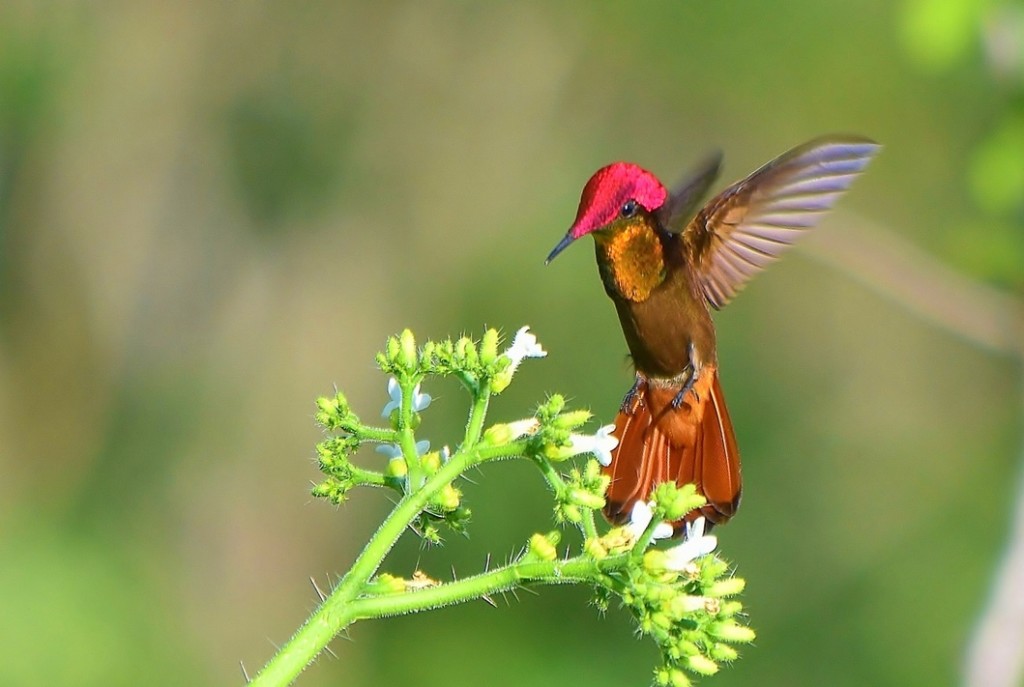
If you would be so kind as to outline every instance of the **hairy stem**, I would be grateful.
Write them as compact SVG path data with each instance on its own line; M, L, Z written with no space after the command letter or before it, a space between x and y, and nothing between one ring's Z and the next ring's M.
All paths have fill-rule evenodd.
M544 561L528 560L515 563L500 568L452 582L404 593L362 598L352 602L350 610L353 620L381 618L433 609L477 599L493 594L503 592L525 584L561 584L593 581L601 572L623 567L626 555L600 560L582 556L566 560Z
M339 632L352 622L354 617L350 604L362 591L366 583L377 570L400 536L433 496L455 479L473 463L473 455L467 452L459 452L419 489L411 492L399 502L364 548L348 572L316 611L266 665L250 684L258 686L277 686L290 684Z

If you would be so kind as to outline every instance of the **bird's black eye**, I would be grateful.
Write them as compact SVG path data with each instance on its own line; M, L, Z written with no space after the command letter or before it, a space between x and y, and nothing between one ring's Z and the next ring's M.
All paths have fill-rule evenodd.
M620 216L624 218L629 218L635 215L639 208L638 204L634 199L630 199L623 204L620 211Z

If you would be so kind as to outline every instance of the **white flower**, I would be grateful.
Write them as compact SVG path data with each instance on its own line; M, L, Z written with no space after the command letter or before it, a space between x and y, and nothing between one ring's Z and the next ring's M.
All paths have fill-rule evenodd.
M390 399L382 411L382 417L389 419L391 412L401 407L402 394L400 385L394 377L390 377L388 384L388 392ZM428 394L420 394L420 384L417 384L413 391L412 408L413 412L420 412L426 409L431 403L431 396Z
M654 502L648 503L641 500L635 503L630 516L630 523L626 525L627 530L632 534L634 539L638 539L646 530L653 516L652 506ZM654 528L652 540L670 538L673 534L674 530L672 525L667 522L661 522Z
M712 535L705 536L706 519L702 516L686 524L685 540L680 544L666 551L667 567L672 570L681 571L684 567L697 558L710 553L717 547L717 537Z
M592 453L601 465L606 467L610 465L612 460L611 452L618 445L619 440L611 434L615 429L614 423L600 427L594 435L570 434L571 450L570 455L577 455L583 453Z
M536 336L529 331L529 326L524 326L517 331L512 344L503 354L511 361L505 371L510 377L516 370L523 359L544 357L548 354L543 349L537 340Z
M403 457L402 450L397 444L382 444L376 447L376 452L383 454L391 460L397 459ZM422 456L429 450L430 444L429 440L423 440L416 443L415 447L418 455Z

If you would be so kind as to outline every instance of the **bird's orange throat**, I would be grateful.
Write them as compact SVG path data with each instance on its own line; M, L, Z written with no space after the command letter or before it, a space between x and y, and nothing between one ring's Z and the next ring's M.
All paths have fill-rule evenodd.
M607 290L631 301L637 302L646 300L652 292L665 279L665 265L662 244L654 229L646 222L636 222L604 235L595 233L598 265Z

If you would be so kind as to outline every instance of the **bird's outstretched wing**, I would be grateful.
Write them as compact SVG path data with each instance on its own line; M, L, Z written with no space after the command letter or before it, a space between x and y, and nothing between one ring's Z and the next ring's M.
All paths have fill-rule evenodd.
M716 309L728 303L753 275L773 261L806 230L814 226L861 173L880 146L869 139L857 136L826 136L808 142L785 153L714 197L689 223L683 232L684 248L698 278L707 301Z

